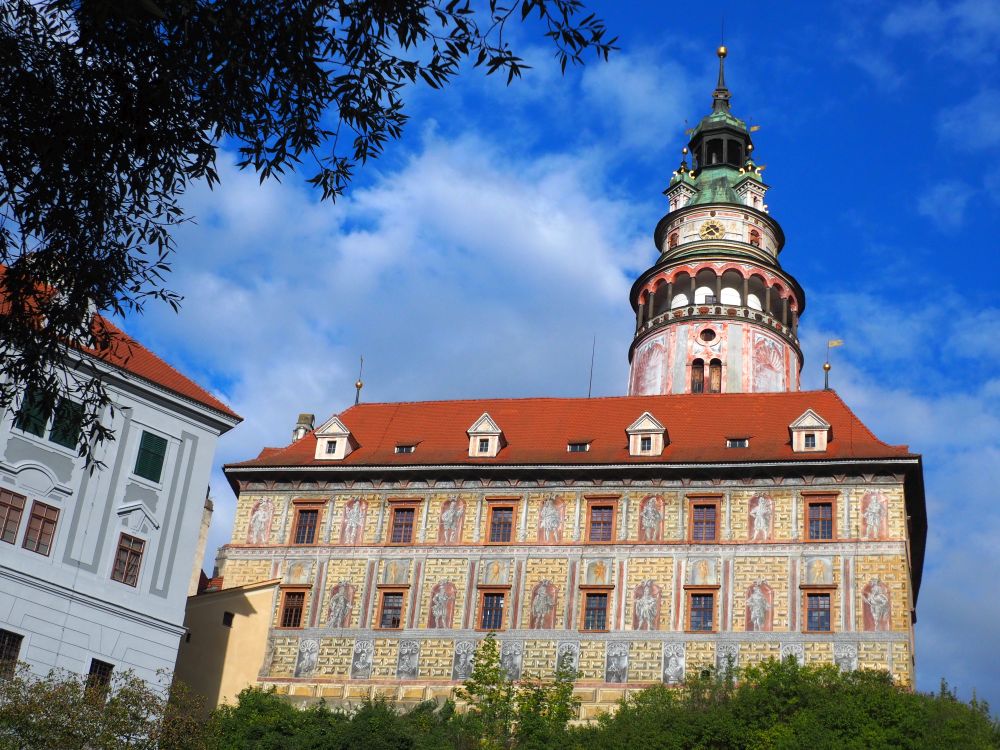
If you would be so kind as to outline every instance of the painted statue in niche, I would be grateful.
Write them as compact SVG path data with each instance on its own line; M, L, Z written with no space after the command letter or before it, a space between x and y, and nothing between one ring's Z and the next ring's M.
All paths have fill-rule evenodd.
M633 365L633 372L632 395L643 395L658 394L663 392L664 369L666 362L666 349L665 336L660 335L652 338L641 344L636 352Z
M340 581L330 591L327 615L327 625L331 628L345 628L350 627L351 612L353 607L356 589L349 581Z
M610 583L611 573L611 566L610 561L604 560L595 560L587 564L585 580L587 584L596 585L606 585Z
M663 647L663 682L667 684L678 684L682 682L684 678L685 664L685 645L682 643L666 643Z
M746 591L745 603L746 631L771 631L773 627L773 589L762 579L758 579Z
M509 680L516 680L520 679L522 666L522 647L520 642L512 641L504 641L501 645L500 662L500 666Z
M689 570L689 580L691 585L714 585L717 583L716 570L716 561L703 558L691 560Z
M879 492L868 492L862 497L861 510L863 526L862 531L862 537L866 539L881 539L887 535L887 502L883 494Z
M556 586L550 580L543 580L536 585L532 591L530 602L530 628L535 629L550 629L554 627L557 597Z
M851 672L856 670L858 666L858 648L856 644L842 643L834 643L834 663L842 673Z
M658 630L660 614L662 588L652 580L645 580L633 589L633 630Z
M451 496L442 506L438 532L438 542L444 544L459 544L461 540L463 523L465 515L465 505L464 501L455 496Z
M250 516L247 539L247 544L267 544L270 539L271 528L274 511L274 506L271 498L267 497L257 501L254 505Z
M639 518L642 540L649 542L662 542L664 513L663 500L659 495L648 495L641 501L640 506Z
M544 543L560 543L565 515L565 502L552 496L547 496L539 509L538 524L538 541Z
M299 641L299 648L294 673L294 677L306 677L312 675L316 668L318 661L319 644L318 640L312 639L304 639Z
M430 608L428 619L428 628L444 629L452 627L456 597L456 587L450 580L442 580L431 589Z
M609 683L625 683L627 680L629 660L629 643L625 642L612 642L607 644L606 651L606 668L605 681Z
M773 530L774 501L768 494L755 494L749 500L749 517L752 541L767 541L772 538Z
M556 669L562 668L567 670L578 671L579 667L579 642L564 641L558 643L556 654Z
M419 677L419 657L420 645L419 641L409 640L402 640L399 644L397 667L397 679L415 679Z
M460 641L455 644L452 677L455 680L467 680L471 675L473 667L473 659L475 651L475 642L471 641Z
M389 559L383 563L383 584L405 584L409 582L409 574L410 560Z
M716 649L716 672L720 675L725 675L738 668L739 664L739 643L718 643Z
M753 392L779 392L784 390L784 360L782 347L770 337L755 333L752 358L753 371Z
M354 497L344 505L340 537L341 544L350 545L357 545L362 543L367 510L367 503L359 497Z
M508 561L498 560L492 560L484 561L483 570L483 583L490 585L506 585L508 576Z
M374 644L372 640L359 640L355 642L352 656L351 667L351 679L369 679L373 665L374 648Z
M873 578L864 588L862 592L862 599L864 603L864 627L866 631L884 631L889 629L891 614L891 608L890 593L886 585L878 578Z

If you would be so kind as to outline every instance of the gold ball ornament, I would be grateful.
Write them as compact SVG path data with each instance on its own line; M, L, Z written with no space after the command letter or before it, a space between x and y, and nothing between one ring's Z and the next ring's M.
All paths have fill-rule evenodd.
M719 58L725 58L728 53L727 47L724 45L720 45L717 50L717 54Z
M831 371L831 365L828 361L823 364L823 370L827 372Z
M358 379L355 384L356 389L360 390L363 386L364 385L362 380Z

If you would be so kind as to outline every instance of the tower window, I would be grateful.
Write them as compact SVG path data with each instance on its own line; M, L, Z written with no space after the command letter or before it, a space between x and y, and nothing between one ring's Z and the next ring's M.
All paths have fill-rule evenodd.
M717 359L713 359L710 363L709 368L709 372L708 393L721 393L721 387L722 365L721 361Z
M749 236L749 242L752 246L761 247L761 237L760 232L754 229L750 231ZM757 199L755 197L755 202Z
M702 359L696 359L692 362L691 369L691 393L695 394L704 393L704 388L705 375L704 368L704 363Z
M674 248L678 246L679 240L679 236L677 232L671 234L669 238L668 244L669 248Z
M707 143L707 153L706 164L710 166L723 163L723 159L724 141L721 139L713 139Z
M734 166L740 166L742 162L742 146L738 141L730 140L728 142L727 163Z

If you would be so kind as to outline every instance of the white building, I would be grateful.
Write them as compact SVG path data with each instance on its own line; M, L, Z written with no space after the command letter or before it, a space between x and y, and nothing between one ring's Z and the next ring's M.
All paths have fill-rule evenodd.
M104 370L114 409L103 415L116 437L98 448L96 456L106 467L91 473L77 454L72 405L60 404L50 416L32 410L29 396L18 410L0 417L0 671L10 672L19 660L41 675L57 667L103 680L121 669L153 682L161 670L172 671L180 639L192 567L202 562L207 487L217 438L242 420L227 406L140 345L124 336Z

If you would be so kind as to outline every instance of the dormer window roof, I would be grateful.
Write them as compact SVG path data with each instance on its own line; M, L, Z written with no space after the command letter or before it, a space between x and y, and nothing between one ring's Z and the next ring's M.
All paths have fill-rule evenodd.
M356 446L349 430L339 418L335 415L317 429L315 430L316 444L314 457L318 460L342 460L353 451Z
M470 458L492 458L497 456L500 451L506 444L502 430L493 418L485 411L467 431L469 442L468 454Z
M631 456L658 456L662 454L663 450L668 443L665 426L648 411L641 415L625 430L628 436L629 452Z
M816 412L810 408L789 425L789 429L791 436L791 443L793 452L822 452L827 450L828 442L833 439L831 425Z

